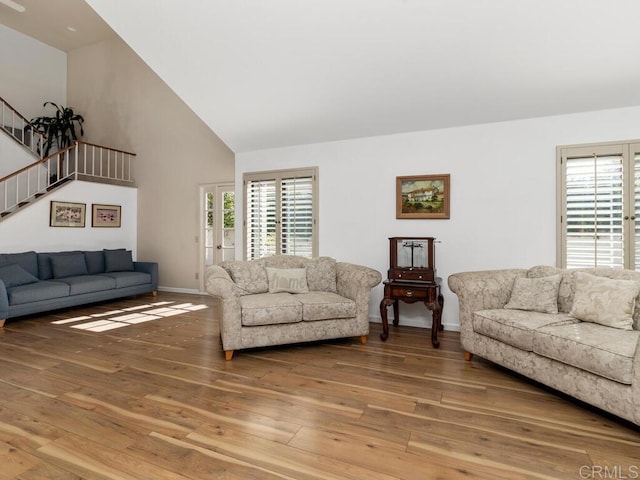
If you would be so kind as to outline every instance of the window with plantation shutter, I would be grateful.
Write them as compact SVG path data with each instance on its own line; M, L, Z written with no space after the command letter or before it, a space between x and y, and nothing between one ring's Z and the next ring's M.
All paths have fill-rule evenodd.
M244 185L246 214L244 223L245 231L245 250L247 259L254 259L276 254L286 254L310 257L317 256L317 223L316 218L317 188L317 168L299 169L249 173L244 174Z
M558 147L558 265L567 268L598 267L602 266L633 269L640 268L640 237L640 229L636 223L636 215L640 208L640 144L633 142Z
M246 204L246 216L245 220L247 255L248 260L276 254L276 179L258 180L245 180Z

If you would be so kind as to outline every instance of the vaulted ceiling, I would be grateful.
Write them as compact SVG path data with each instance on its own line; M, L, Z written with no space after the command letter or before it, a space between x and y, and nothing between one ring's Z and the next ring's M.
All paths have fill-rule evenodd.
M637 32L640 4L637 0L548 0L189 0L86 0L106 22L190 106L234 152L275 147L621 107L640 105L640 41ZM27 4L56 4L67 7L82 0L30 0Z

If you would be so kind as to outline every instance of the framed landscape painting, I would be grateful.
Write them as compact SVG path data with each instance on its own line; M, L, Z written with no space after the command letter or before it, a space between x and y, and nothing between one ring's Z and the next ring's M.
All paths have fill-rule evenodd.
M81 228L85 227L85 214L86 204L82 203L51 201L50 204L50 227L77 227Z
M403 176L396 177L396 218L401 219L450 219L450 174L435 175Z
M92 204L92 227L111 227L116 228L121 227L121 206L119 205Z

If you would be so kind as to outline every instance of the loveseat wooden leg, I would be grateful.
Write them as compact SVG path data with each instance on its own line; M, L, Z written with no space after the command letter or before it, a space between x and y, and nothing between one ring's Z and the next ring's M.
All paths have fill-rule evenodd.
M0 319L0 328L2 328L4 326L5 322L6 319Z
M471 361L473 357L473 353L466 351L464 351L464 357L465 361Z
M152 291L152 295L153 297L157 297L158 293L158 292L159 291L156 290Z
M364 345L365 344L367 343L367 337L366 335L362 335L361 337L360 335L360 343Z
M229 361L232 360L233 354L234 354L234 350L225 350L224 352L225 356L225 360Z

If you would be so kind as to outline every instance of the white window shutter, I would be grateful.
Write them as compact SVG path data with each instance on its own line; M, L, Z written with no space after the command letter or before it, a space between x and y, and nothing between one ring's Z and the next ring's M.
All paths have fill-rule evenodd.
M594 155L590 157L566 158L566 267L571 268L605 266L622 268L624 264L623 200L623 159L621 155L610 155L602 156Z
M317 168L248 173L244 175L246 212L245 225L245 250L247 259L254 259L276 254L285 254L312 257L317 255L317 222L316 218L317 198Z
M276 253L276 180L259 180L246 182L246 243L246 259L252 259L260 258L264 256L272 255Z
M282 253L311 257L313 252L313 179L310 175L303 177L287 178L282 180L281 189L281 233Z

